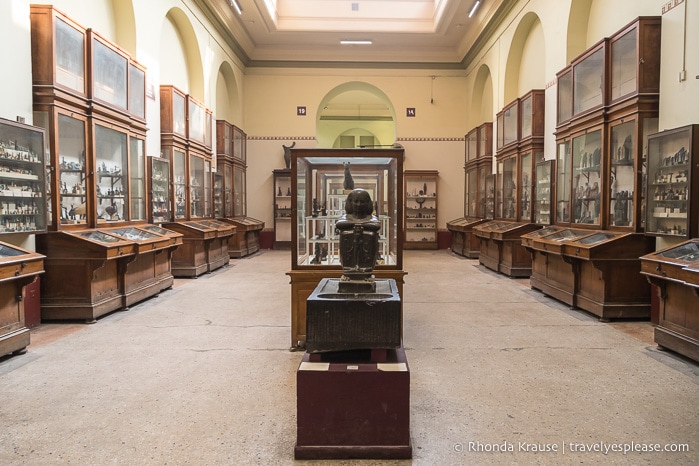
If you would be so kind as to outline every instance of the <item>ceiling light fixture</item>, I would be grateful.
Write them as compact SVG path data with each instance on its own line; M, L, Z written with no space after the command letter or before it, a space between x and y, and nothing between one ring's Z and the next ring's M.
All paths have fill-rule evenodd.
M473 6L468 16L470 18L473 16L479 5L480 4L480 0L477 0Z
M239 0L228 0L230 6L234 8L236 12L240 15L242 14L242 8L238 1Z
M340 44L345 45L371 45L373 44L372 40L340 40Z

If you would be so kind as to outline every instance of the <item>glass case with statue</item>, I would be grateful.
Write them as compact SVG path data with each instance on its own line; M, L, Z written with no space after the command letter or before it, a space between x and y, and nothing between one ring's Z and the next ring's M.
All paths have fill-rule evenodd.
M438 172L434 170L406 170L404 174L405 190L405 221L404 230L405 234L404 249L438 249L438 244L437 236L438 208L437 200Z

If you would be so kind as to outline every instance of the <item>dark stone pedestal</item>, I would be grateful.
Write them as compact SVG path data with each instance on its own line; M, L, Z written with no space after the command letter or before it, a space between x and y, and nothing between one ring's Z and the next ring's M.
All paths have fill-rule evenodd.
M340 293L340 279L326 278L321 281L307 300L306 329L306 350L310 352L342 351L356 349L397 348L401 347L401 303L395 280L391 279L375 279L376 292L354 293Z
M295 448L295 459L409 459L413 456L409 429L410 393L410 376L404 348L387 350L386 362L372 362L371 357L363 358L360 351L315 355L305 354L297 372L297 442Z

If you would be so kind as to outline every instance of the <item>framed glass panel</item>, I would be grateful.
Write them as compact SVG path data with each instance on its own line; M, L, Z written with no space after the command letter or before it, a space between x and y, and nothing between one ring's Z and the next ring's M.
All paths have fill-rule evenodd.
M162 223L172 221L170 190L170 178L169 149L166 155L164 150L165 158L155 157L148 157L151 165L151 189L152 219L152 223Z
M511 157L504 160L502 164L502 181L503 185L502 192L503 197L502 202L502 218L510 220L516 220L517 216L518 176L517 157ZM500 164L497 165L500 169Z
M215 172L213 175L214 179L213 186L213 198L214 218L219 218L223 217L224 213L223 180L223 174L220 172Z
M130 147L129 154L130 195L131 209L130 207L131 220L146 220L146 195L145 140L132 136L129 140Z
M233 131L234 135L233 148L233 156L240 159L244 162L246 161L246 135L240 128L234 127Z
M551 211L552 183L552 160L541 162L536 164L536 195L534 213L534 223L545 225L551 224Z
M571 188L571 170L570 141L565 141L558 144L557 151L556 174L556 221L564 223L570 222Z
M185 96L173 91L172 95L173 115L173 126L174 132L183 136L186 136L186 127L185 104Z
M503 146L516 142L519 138L518 132L519 124L519 102L515 101L512 105L503 112L504 123Z
M466 209L465 213L467 217L475 217L479 215L478 208L479 197L478 196L478 169L472 169L466 172L466 198L465 203Z
M224 185L225 211L225 217L233 217L233 169L231 165L224 165Z
M532 205L531 207L532 197L532 182L531 178L532 170L532 153L526 153L521 156L521 171L520 210L519 220L524 221L531 221Z
M637 88L637 28L634 28L611 43L611 99L615 100L628 94L635 92Z
M96 213L98 220L105 221L111 221L130 220L128 202L128 187L126 180L128 175L127 146L127 134L96 124L95 129L96 181L97 200Z
M212 176L211 163L209 160L205 160L204 163L204 185L203 183L204 189L203 197L204 207L204 217L212 217Z
M129 109L130 113L140 118L145 118L145 71L136 66L132 62L129 65Z
M85 37L83 32L76 29L61 19L56 17L55 28L56 66L56 83L80 93L85 94Z
M60 175L60 188L61 192L60 199L61 213L60 211L61 224L86 224L87 218L86 167L85 163L86 143L86 129L85 122L67 115L58 114L58 155Z
M93 98L98 99L116 107L127 109L127 101L128 97L127 93L128 59L93 36L92 39L93 55L92 60L93 86L92 90L93 94Z
M187 194L186 171L185 165L186 161L184 152L176 149L172 153L173 185L173 193L175 205L174 214L175 220L186 219L187 215Z
M496 145L498 150L504 145L504 114L500 113L497 117L496 124L497 122L497 141Z
M573 187L575 194L573 221L577 223L600 225L600 196L602 189L604 189L600 175L601 164L602 130L598 130L573 138L573 166L575 175L573 181Z
M233 170L234 175L233 190L233 217L242 217L246 216L246 182L245 171L241 168L236 166Z
M557 123L561 123L571 119L573 107L573 84L572 77L573 79L572 71L569 70L559 75L557 83Z
M211 139L211 120L210 115L203 105L202 105L190 96L187 97L188 118L188 135L189 139L202 143L210 147Z
M204 159L194 155L189 155L189 172L190 176L189 181L189 192L190 214L190 218L200 218L205 216L205 163Z
M532 136L533 110L533 97L531 94L521 100L521 138L524 139Z
M573 65L573 82L574 86L573 101L573 114L577 115L593 108L598 107L604 104L604 60L605 52L602 46L579 62Z
M610 204L608 224L614 226L631 227L634 223L634 188L636 183L635 156L635 138L636 120L628 120L623 123L614 125L610 127L610 154L611 158L610 171Z
M485 219L493 219L495 212L495 175L489 173L484 176L485 182Z
M477 130L474 129L466 135L466 162L477 159L477 152L478 148L477 141L477 134L478 136Z
M492 123L487 122L478 127L478 142L479 146L477 155L479 158L488 157L492 156Z

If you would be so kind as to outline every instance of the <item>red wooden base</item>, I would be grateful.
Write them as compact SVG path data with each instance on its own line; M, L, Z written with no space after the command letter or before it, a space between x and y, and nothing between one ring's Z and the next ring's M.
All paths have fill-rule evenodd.
M376 357L383 359L379 354L363 358L352 352L344 357L336 355L325 360L330 362L313 362L310 353L305 354L297 372L297 442L295 448L295 459L409 459L413 456L409 428L410 392L410 376L404 349L387 350L385 362L375 362Z

